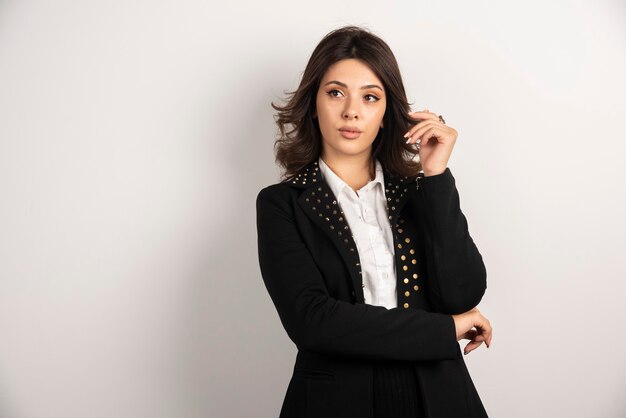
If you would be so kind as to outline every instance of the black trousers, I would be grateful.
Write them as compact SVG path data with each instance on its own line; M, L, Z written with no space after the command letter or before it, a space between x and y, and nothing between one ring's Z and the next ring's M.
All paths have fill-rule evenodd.
M380 361L374 364L373 383L373 418L421 418L425 417L417 381L413 367L409 362L391 361Z

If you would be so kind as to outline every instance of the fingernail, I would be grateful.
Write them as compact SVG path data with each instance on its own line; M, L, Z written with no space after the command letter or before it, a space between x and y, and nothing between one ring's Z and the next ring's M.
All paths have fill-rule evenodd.
M403 135L405 138L409 135L409 132L408 132Z
M408 144L410 142L411 138L408 138L406 142L404 143Z

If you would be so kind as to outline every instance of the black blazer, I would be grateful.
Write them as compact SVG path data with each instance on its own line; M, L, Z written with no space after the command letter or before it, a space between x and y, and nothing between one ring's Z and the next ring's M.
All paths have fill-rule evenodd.
M373 362L379 360L410 362L415 368L423 404L428 418L483 417L487 415L464 362L451 315L468 311L479 303L486 289L486 271L481 255L469 234L467 222L461 210L454 178L449 168L439 175L410 177L393 176L384 168L388 218L393 231L397 277L398 307L393 309L365 304L359 255L349 227L333 194L314 161L299 174L279 183L265 187L258 193L256 201L259 264L263 280L286 332L299 350L279 417L336 418L344 417L367 418L372 416L372 390Z

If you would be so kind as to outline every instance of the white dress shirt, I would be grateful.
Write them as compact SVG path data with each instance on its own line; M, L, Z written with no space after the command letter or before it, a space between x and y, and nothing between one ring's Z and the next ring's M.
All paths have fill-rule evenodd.
M374 179L370 181L356 192L337 175L320 157L318 163L321 173L333 192L351 230L359 254L362 274L365 304L384 306L388 309L397 307L395 264L392 231L387 217L384 175L380 162L376 159L376 174Z

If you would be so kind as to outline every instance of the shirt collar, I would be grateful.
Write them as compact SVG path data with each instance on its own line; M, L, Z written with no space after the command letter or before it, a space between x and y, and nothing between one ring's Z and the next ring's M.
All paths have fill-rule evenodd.
M320 155L318 159L318 164L323 177L326 181L334 194L337 198L345 190L352 193L347 193L351 196L355 194L351 187L336 174L332 170L323 160ZM378 159L375 159L375 178L362 188L368 189L375 186L378 182L383 190L385 185L384 180L384 174L382 166Z

